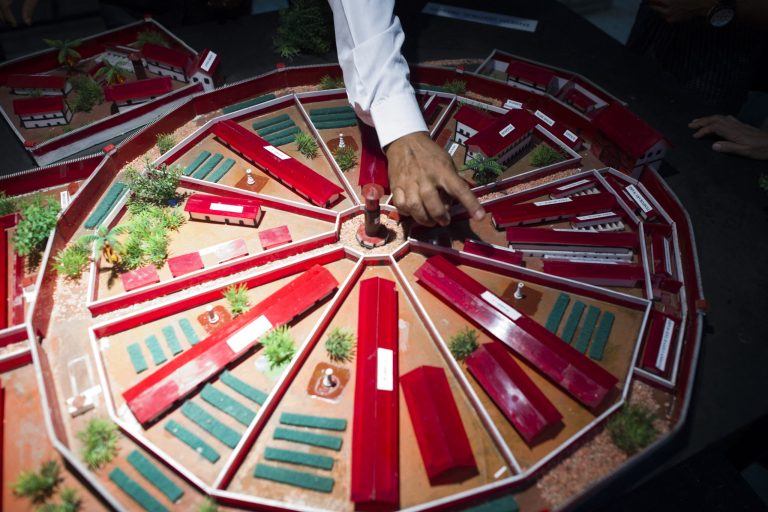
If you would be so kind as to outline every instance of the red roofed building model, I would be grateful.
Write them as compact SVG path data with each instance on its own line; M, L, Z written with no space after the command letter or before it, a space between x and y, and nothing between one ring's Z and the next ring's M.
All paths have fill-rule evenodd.
M147 42L141 50L148 70L153 73L170 77L176 80L187 83L201 83L205 90L212 90L214 86L214 76L220 60L217 54L207 49L203 51L195 58L183 51L157 45Z
M13 105L14 112L19 118L21 123L24 128L37 128L69 124L72 117L72 113L62 96L46 96L44 97L36 97L14 100Z
M172 82L170 77L164 76L150 79L111 85L105 89L105 100L114 102L116 107L119 112L127 111L151 100L168 93L172 91Z
M71 85L63 75L14 74L10 76L6 85L12 89L12 93L18 95L30 95L34 94L51 95L66 95L71 89Z
M511 60L508 65L506 71L508 83L514 85L517 83L555 95L559 88L557 75L548 69L524 62L515 60Z
M258 226L262 214L259 202L251 199L227 197L203 194L193 194L187 201L184 209L189 215L190 219L230 224Z
M477 157L482 156L494 159L503 166L509 165L520 152L531 143L533 130L536 124L536 118L524 109L514 109L495 120L473 136L466 140L467 151L465 159L465 163Z
M462 106L458 111L454 117L456 121L456 132L454 137L455 141L461 144L465 143L467 139L473 136L493 122L494 118L488 114L474 107L468 106Z

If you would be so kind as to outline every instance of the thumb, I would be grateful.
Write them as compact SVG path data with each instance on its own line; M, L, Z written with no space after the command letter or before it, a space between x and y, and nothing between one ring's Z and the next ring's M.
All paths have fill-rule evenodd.
M713 144L712 149L717 152L728 153L734 154L746 157L750 157L751 153L751 147L747 145L723 140L725 141L718 141Z

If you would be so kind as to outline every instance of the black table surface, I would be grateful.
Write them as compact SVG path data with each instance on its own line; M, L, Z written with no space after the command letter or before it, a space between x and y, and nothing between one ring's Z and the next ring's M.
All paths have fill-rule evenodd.
M766 332L768 294L768 196L756 185L760 173L768 171L768 163L714 153L710 148L711 141L694 140L687 125L690 119L716 113L685 93L673 78L651 62L633 53L576 14L553 0L496 2L451 0L444 2L539 20L537 31L530 33L407 12L402 13L406 34L405 54L410 62L465 58L486 58L494 48L580 73L628 103L630 108L669 139L673 145L661 173L691 216L697 246L704 292L709 309L690 413L685 429L668 450L656 457L652 465L632 481L646 480L718 441L768 412L768 338ZM211 48L221 56L226 82L234 82L272 69L281 59L272 52L272 38L277 21L276 13L207 20L189 24L167 12L159 19L194 49ZM5 173L34 166L4 122L0 124L0 149L3 155L1 169ZM301 56L289 64L335 62L335 54L323 56ZM623 494L632 486L626 482L608 492Z

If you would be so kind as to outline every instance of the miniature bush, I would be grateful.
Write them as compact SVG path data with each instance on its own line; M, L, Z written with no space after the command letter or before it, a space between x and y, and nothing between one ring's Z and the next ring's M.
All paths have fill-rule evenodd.
M649 410L641 406L627 404L607 422L607 427L614 444L628 455L631 455L641 450L650 444L657 437L658 433L653 423L655 418L653 413Z
M224 290L223 294L226 300L228 301L230 309L234 316L237 316L249 310L249 301L247 293L248 289L244 283L239 285L231 285Z
M329 357L332 361L339 362L347 362L351 360L354 354L355 346L355 337L352 332L336 327L329 334L325 343L325 347Z
M357 156L353 148L349 146L346 146L342 148L337 148L333 153L334 158L337 163L342 171L346 171L352 168L357 162Z
M300 132L296 134L295 141L297 145L298 150L306 157L311 159L316 157L318 150L318 145L314 138L311 135L304 132Z
M332 77L329 75L324 75L320 80L318 85L319 89L323 90L327 90L340 88L344 88L345 85L342 77Z
M318 54L325 54L330 51L332 38L331 13L326 1L318 0L291 0L289 9L281 10L279 14L280 21L273 42L275 50L281 57L291 60L299 54L303 52Z
M81 45L82 41L80 40L67 40L43 39L44 42L53 49L58 50L57 57L58 62L71 68L81 59L81 54L74 49Z
M18 199L16 197L8 196L2 191L0 191L0 216L2 216L17 212L19 210L20 206Z
M171 149L177 143L172 134L166 133L164 134L158 134L156 140L156 146L159 150L161 155L163 154Z
M102 61L102 67L99 68L93 76L95 80L101 80L108 85L124 83L128 75L129 71L118 63L112 63L108 61Z
M144 30L146 31L139 32L137 38L136 45L139 48L143 48L144 44L149 43L155 44L160 46L169 47L169 44L165 38L162 34L156 31L152 30Z
M101 252L104 259L111 263L117 263L119 260L119 252L121 249L121 244L118 237L128 231L128 226L124 225L116 226L110 229L105 225L99 225L93 234L85 235L80 239L83 244L89 244L93 242L97 252Z
M463 329L453 336L449 342L449 348L452 354L458 361L462 361L474 352L478 347L477 338L478 340L478 332L468 327Z
M82 503L77 490L73 488L65 488L60 491L59 496L61 500L61 503L47 503L38 509L38 512L76 512L80 510Z
M131 192L130 201L149 205L166 206L173 200L178 199L177 189L182 171L179 166L168 167L163 164L155 167L146 159L144 172L139 171L133 167L129 167L125 172L124 181Z
M59 274L71 279L79 279L82 273L89 261L89 251L86 244L79 241L67 246L58 252L54 257L54 268Z
M13 492L16 496L28 498L34 503L42 503L52 496L61 481L60 470L58 463L53 459L42 464L39 471L25 471L21 473L13 484Z
M443 86L448 92L459 95L460 94L464 94L466 91L466 81L460 80L454 79L456 80L451 80L444 82Z
M30 258L28 263L33 263L37 260L44 249L50 233L56 225L58 215L60 208L58 201L50 200L38 195L23 205L21 209L21 219L18 223L13 239L16 254ZM29 265L34 268L35 264Z
M88 75L76 75L70 78L74 95L74 99L71 104L71 109L75 112L88 112L95 106L104 102L104 94L101 86L93 78Z
M273 369L286 363L292 359L295 353L295 346L290 333L289 327L284 325L276 328L271 331L262 338L261 342L265 349L265 355L270 364L270 369Z
M81 454L85 463L92 471L100 468L114 459L117 454L117 428L115 424L110 421L105 419L96 418L89 421L85 429L77 434L78 439L83 443Z
M203 502L199 507L198 512L218 512L219 510L218 506L210 497L206 497Z
M119 254L119 270L123 271L132 270L151 263L159 268L163 266L168 256L168 247L170 243L169 231L178 229L185 221L184 215L176 208L162 207L144 203L131 203L128 208L132 216L130 222L117 227L125 229L128 234L127 239L120 245Z
M529 160L530 164L537 167L541 167L553 164L563 160L564 158L561 153L545 143L543 143L536 146L531 152L529 156Z
M504 169L495 159L482 156L477 156L469 161L460 170L473 170L472 180L478 185L486 185L493 182L503 173Z

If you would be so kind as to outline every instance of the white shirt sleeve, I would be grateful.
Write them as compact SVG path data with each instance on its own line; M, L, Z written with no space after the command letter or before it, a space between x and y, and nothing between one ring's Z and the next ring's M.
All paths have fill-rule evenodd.
M394 0L329 0L333 13L338 55L349 100L359 117L366 123L375 127L382 147L407 134L428 130L409 80L409 68L400 50L405 37L399 19L393 14Z

